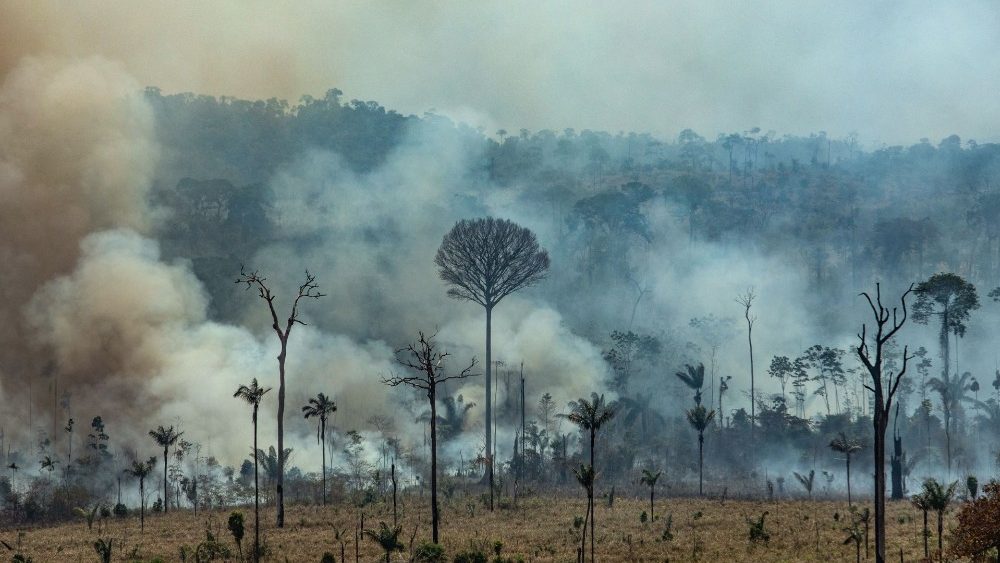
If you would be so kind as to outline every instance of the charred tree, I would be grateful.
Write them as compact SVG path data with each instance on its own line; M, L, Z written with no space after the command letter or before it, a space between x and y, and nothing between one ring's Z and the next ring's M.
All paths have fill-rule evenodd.
M259 297L266 302L272 321L272 327L278 338L280 345L280 351L278 356L279 376L277 425L278 432L277 443L278 463L276 485L276 502L277 510L276 525L281 529L284 525L284 493L283 489L286 458L284 444L284 411L286 391L285 365L288 340L293 327L297 324L306 325L300 318L299 304L304 299L317 299L325 295L318 291L315 275L305 272L305 280L299 287L288 316L283 324L279 319L275 302L276 296L266 282L268 280L256 271L248 273L242 266L240 274L236 280L236 284L245 284L247 289L253 288L257 289Z
M898 372L883 373L886 346L904 325L907 319L906 299L913 290L913 284L900 297L900 309L894 307L890 310L881 303L880 284L876 284L876 295L874 300L867 292L862 293L870 307L875 323L874 334L868 335L868 323L863 323L856 351L860 360L868 371L870 382L864 386L874 394L873 426L874 430L874 455L875 545L876 563L886 563L885 513L885 435L892 402L912 356L908 352L908 347L904 346L901 365Z
M891 459L891 500L900 500L904 499L903 469L905 462L905 455L903 451L901 437L898 432L898 425L899 405L897 404L895 410L893 440L893 453Z
M430 407L431 469L431 495L432 541L439 544L439 514L437 496L437 409L436 411L438 385L450 380L463 379L479 375L471 373L477 361L473 359L467 367L457 374L448 376L443 370L444 363L450 353L437 351L433 340L435 335L426 336L420 331L418 342L407 346L396 351L396 359L399 365L412 370L415 374L402 376L394 375L382 379L383 383L392 387L406 385L425 392Z

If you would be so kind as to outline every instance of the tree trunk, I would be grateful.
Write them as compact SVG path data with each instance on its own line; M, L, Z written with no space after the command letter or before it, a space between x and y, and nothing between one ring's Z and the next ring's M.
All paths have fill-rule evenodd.
M703 496L703 445L704 441L703 434L699 432L699 496Z
M751 463L755 458L754 438L755 416L755 392L754 369L753 355L752 336L752 323L748 317L748 337L749 351L750 367L751 389L751 398L750 439ZM746 313L749 315L749 306Z
M651 485L650 498L650 523L654 522L654 485Z
M947 393L947 387L950 381L950 343L948 334L949 311L946 307L942 312L942 323L940 331L939 339L942 350L943 367L942 374ZM951 475L951 435L950 431L951 413L951 398L946 395L942 397L942 403L945 427L946 447L946 464L949 476Z
M430 423L431 429L431 503L432 529L432 542L438 545L439 541L438 527L439 529L439 519L437 489L437 461L436 438L436 394L435 385L431 383L429 395L431 406L431 419Z
M885 530L885 433L887 426L887 413L884 407L884 401L881 391L881 386L876 386L877 391L875 399L875 417L873 423L875 433L874 440L874 466L875 471L874 480L874 500L875 508L874 512L875 526L875 549L876 563L886 563Z
M287 342L287 334L281 338L281 350L278 357L279 367L279 380L277 426L278 470L276 492L276 501L277 511L276 524L278 528L284 528L284 502L283 487L285 468L285 463L283 443L283 422L286 390L285 385L285 365Z
M326 447L325 440L325 419L321 419L320 423L321 427L321 436L322 458L322 485L323 489L322 494L322 502L325 507L327 503L327 491L325 463L325 451Z
M594 492L596 485L597 474L596 467L594 463L595 455L596 429L591 427L590 434L590 455L591 469L593 473L593 482L590 494L589 509L591 514L590 521L590 528L591 562L595 562L594 555L594 528L595 526L594 521L596 517L595 513Z
M144 529L144 480L140 478L140 528L142 532Z
M485 384L485 399L486 403L485 410L485 443L488 473L489 495L490 502L489 507L492 512L494 509L494 465L492 443L492 431L491 427L492 415L492 393L491 395L492 381L491 336L491 326L492 306L486 306L486 329Z
M900 436L893 436L893 442L894 448L891 460L891 500L901 500L904 498L903 487L903 464L901 438Z
M923 539L924 553L925 559L929 559L929 540L928 517L928 512L925 508L923 511Z
M163 511L165 515L168 511L169 499L167 474L168 449L166 445L164 448L164 492Z
M847 492L849 507L852 505L851 499L851 495L850 472L850 455L848 452L846 459L846 472Z
M937 522L938 546L939 560L943 562L943 511L937 511Z
M395 470L395 466L394 461L391 466L391 476L393 491L393 523L394 527L398 525L397 508L397 484Z
M259 548L260 537L259 516L259 489L258 466L259 462L257 453L258 449L257 413L259 409L255 403L253 415L254 435L254 473L255 495L255 501L254 505L255 511L255 517L254 526L255 530L254 543L254 563L259 562L260 549Z

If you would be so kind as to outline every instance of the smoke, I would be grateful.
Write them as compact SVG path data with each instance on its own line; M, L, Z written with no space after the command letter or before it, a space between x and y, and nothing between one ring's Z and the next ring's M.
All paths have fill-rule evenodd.
M0 70L12 68L24 54L46 53L63 56L97 54L119 62L144 85L153 84L171 90L253 98L281 97L293 100L304 93L319 95L332 85L346 88L350 96L376 100L402 111L420 113L432 108L451 116L469 118L491 128L638 130L671 137L687 126L708 135L760 126L798 135L824 129L837 136L857 130L863 140L907 143L924 136L939 138L955 133L985 141L996 136L990 127L1000 116L996 99L998 62L987 55L998 50L1000 15L995 4L986 0L957 5L920 3L818 5L784 0L743 5L682 0L668 3L632 2L622 5L515 2L490 3L469 11L462 1L423 6L304 2L292 8L260 2L132 2L127 5L53 2L4 3L0 31L7 40L0 52Z

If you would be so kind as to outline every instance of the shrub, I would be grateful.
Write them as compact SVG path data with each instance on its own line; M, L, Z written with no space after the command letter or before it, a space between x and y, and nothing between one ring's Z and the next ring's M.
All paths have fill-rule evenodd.
M424 542L419 545L414 552L414 561L417 563L443 563L446 561L444 548L441 545L430 542Z
M128 509L125 505L121 503L117 503L114 508L114 515L119 518L124 518L128 516Z
M334 555L329 552L325 552L322 557L320 563L336 563L336 561Z
M950 552L957 557L980 558L990 550L994 548L1000 548L1000 483L992 481L982 488L982 494L976 499L962 505L957 514L958 524L953 533Z
M238 511L233 511L229 516L227 526L233 537L239 552L242 553L242 548L241 546L244 535L244 515Z

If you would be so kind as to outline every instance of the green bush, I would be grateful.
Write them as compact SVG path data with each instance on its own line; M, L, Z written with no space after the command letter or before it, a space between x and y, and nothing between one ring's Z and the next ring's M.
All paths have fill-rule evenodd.
M444 549L441 545L430 542L424 542L418 546L414 552L414 561L417 563L445 563L446 559Z

